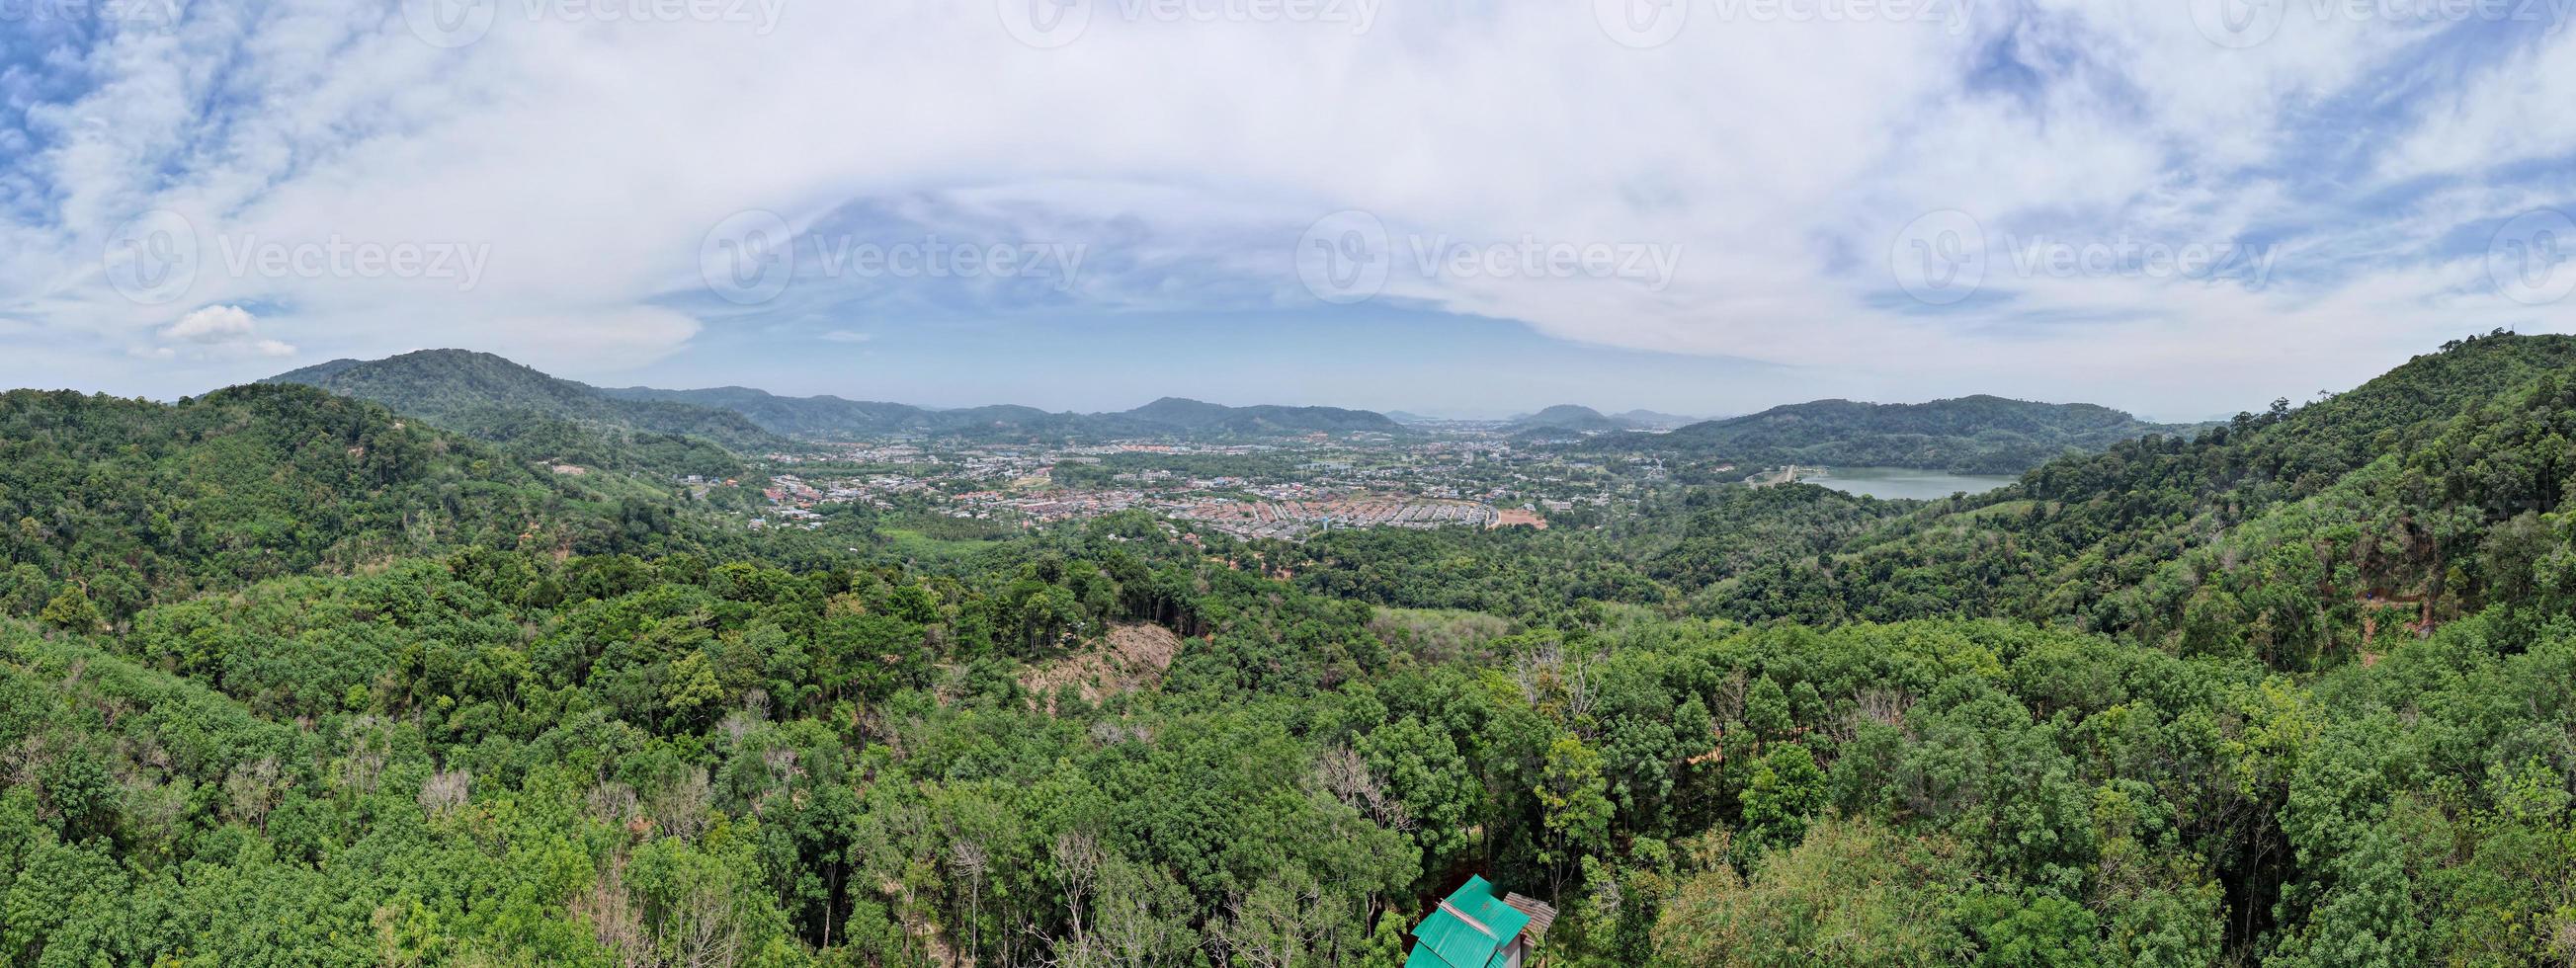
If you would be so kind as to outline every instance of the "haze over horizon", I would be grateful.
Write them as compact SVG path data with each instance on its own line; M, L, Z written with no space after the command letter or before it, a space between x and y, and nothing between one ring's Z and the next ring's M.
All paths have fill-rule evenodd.
M1809 15L1744 4L1217 5L959 3L640 5L625 9L496 3L87 4L15 7L0 38L0 383L173 397L322 361L445 345L486 350L595 385L744 386L949 407L1009 401L1059 410L1119 410L1160 396L1493 416L1563 402L1708 415L1827 397L1896 402L1985 393L2192 420L2353 385L2443 341L2492 329L2567 331L2576 221L2576 40L2558 3L2370 8L2232 0L2150 5L1940 0Z
M1664 417L1680 417L1692 422L1719 420L1784 406L1818 402L1828 398L1780 400L1743 411L1660 410L1653 407L1603 404L1576 397L1525 401L1499 409L1481 410L1434 406L1362 406L1329 398L1310 400L1272 399L1244 389L1212 386L1209 393L1158 393L1134 399L1111 397L1107 404L1053 406L1028 399L971 400L960 403L925 403L913 400L871 398L827 390L811 392L787 391L748 382L658 385L630 384L664 390L686 390L740 387L788 397L838 397L845 400L908 404L939 411L995 405L1027 406L1051 412L1114 413L1136 409L1153 402L1173 398L1238 407L1265 405L1335 407L1443 421L1501 421L1528 417L1550 407L1581 406L1610 417L1641 411ZM2144 420L2169 423L2193 423L2230 418L2235 412L2214 412L2194 415L2131 414ZM461 347L422 347L387 355L384 360L416 353L483 352ZM1620 394L1617 388L1567 386L1567 393ZM1918 404L1951 397L1916 400L1866 400L1861 403ZM628 384L593 383L607 389L624 389ZM1400 398L1403 392L1379 390L1379 394ZM2043 403L2088 403L2092 401L2032 401ZM298 370L269 376L294 376ZM382 360L353 360L364 364Z

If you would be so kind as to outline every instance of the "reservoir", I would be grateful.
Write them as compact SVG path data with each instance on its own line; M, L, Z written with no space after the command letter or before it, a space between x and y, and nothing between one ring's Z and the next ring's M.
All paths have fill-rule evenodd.
M1844 492L1886 499L1944 499L1955 492L1980 493L2016 482L2017 476L1957 475L1938 471L1883 467L1835 467L1811 470L1801 467L1799 480Z

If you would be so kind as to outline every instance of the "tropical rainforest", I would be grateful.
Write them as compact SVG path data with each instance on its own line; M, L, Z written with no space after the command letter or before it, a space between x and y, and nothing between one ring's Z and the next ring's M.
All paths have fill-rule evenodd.
M707 434L590 402L536 409L441 385L402 392L457 405L408 410L301 386L244 386L170 403L19 390L0 405L0 961L12 965L1271 966L1404 964L1408 929L1471 873L1558 908L1539 954L1547 965L2531 965L2576 963L2576 457L2576 339L2497 333L2444 346L2347 393L2170 434L2106 420L2101 449L2057 453L2001 491L1931 502L1882 501L1803 486L1688 485L1634 515L1584 528L1331 532L1309 543L1246 542L1135 512L1025 531L937 536L856 515L827 530L742 534L708 512L738 489L676 485L751 458ZM597 469L567 476L546 455L592 447ZM1177 403L1167 419L1228 420Z

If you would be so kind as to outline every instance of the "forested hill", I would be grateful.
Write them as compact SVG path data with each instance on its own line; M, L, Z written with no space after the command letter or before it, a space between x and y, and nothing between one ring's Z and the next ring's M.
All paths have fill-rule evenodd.
M1644 425L1622 417L1612 417L1582 405L1562 404L1548 407L1508 423L1507 429L1514 432L1559 432L1590 433L1644 429Z
M2158 436L2120 443L2102 454L2055 460L2007 488L1900 517L1828 554L1772 564L1712 590L1715 610L1740 617L1830 621L1976 613L2070 620L2188 651L2254 656L2300 669L2325 666L2375 644L2389 629L2429 627L2494 606L2535 621L2576 607L2576 536L2561 512L2576 454L2576 337L2498 334L2448 345L2338 396L2295 409L2283 403L2188 439Z
M712 441L738 453L754 453L784 442L739 412L678 402L629 400L609 395L586 384L554 377L495 355L456 349L420 350L374 361L337 360L277 375L262 382L303 384L383 404L397 412L422 417L455 430L488 439L509 440L527 432L531 421L567 423L620 438L641 434L693 437Z
M896 403L853 401L833 396L788 397L743 387L685 390L627 387L601 391L618 399L678 403L736 411L774 433L807 438L860 438L913 435L1000 441L1052 441L1130 437L1162 437L1208 439L1273 437L1311 434L1378 433L1397 436L1409 432L1400 424L1375 412L1326 407L1228 406L1180 398L1164 398L1128 411L1095 413L1052 412L1024 406L996 405L937 410Z
M1981 395L1916 404L1882 404L1827 400L1777 407L1755 414L1688 425L1659 436L1624 435L1601 438L1588 446L1600 450L1650 449L1750 465L1804 464L1911 467L1963 473L2018 473L2068 453L2098 451L2118 442L2150 434L2186 432L2191 427L2148 423L2116 410L2091 404L2048 404Z
M1234 407L1175 397L1167 397L1122 413L1092 415L1104 423L1130 422L1144 426L1178 428L1183 434L1203 436L1257 436L1320 433L1378 433L1396 435L1407 433L1405 427L1376 412L1329 407L1261 405Z
M963 412L944 419L933 415L940 412L898 403L847 400L836 396L788 397L753 388L735 386L685 390L671 390L638 386L601 389L602 394L627 401L654 401L723 409L737 413L775 434L797 437L825 438L843 435L879 435L929 432L945 420L972 421ZM1028 410L1029 414L1045 416L1042 411Z
M33 616L59 596L76 615L92 608L100 619L121 618L150 603L278 576L347 570L388 556L467 546L598 551L641 548L663 540L673 513L670 493L612 473L561 475L365 403L302 386L250 385L168 404L64 392L12 391L0 395L0 522L0 547L11 566L0 584L1 611Z
M1403 966L1407 936L1470 872L1557 909L1537 957L1565 968L1833 965L2563 965L2575 950L2576 528L2563 504L2576 468L2576 338L2493 336L2446 347L2337 398L2052 462L1995 496L1891 503L1806 486L1685 488L1675 505L1600 528L1339 531L1301 547L1235 539L1132 510L1077 524L934 538L920 519L855 517L701 544L686 506L613 472L566 478L366 403L289 385L241 387L170 405L61 393L0 394L0 552L0 965L1114 966Z

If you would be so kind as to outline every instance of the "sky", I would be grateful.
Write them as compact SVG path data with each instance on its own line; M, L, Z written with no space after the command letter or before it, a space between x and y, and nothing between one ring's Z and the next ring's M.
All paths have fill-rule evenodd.
M2576 0L947 0L0 0L0 386L64 387L167 399L327 360L450 346L486 350L597 385L741 386L948 407L1007 401L1056 409L1122 409L1162 396L1491 416L1565 402L1709 416L1825 396L1905 402L1972 393L2107 404L2162 419L2199 419L2346 388L2447 340L2491 330L2576 331Z

